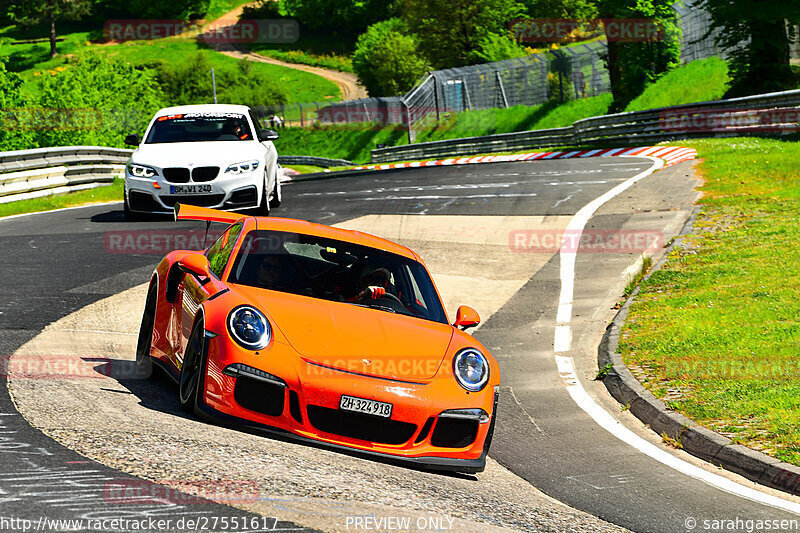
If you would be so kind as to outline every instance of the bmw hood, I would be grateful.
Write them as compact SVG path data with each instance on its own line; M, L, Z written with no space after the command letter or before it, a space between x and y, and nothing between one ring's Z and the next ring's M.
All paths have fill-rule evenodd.
M168 167L209 166L220 166L223 170L229 165L251 160L263 161L266 148L260 143L256 141L213 141L211 142L201 142L142 144L133 154L130 162L134 163L162 168Z
M349 304L257 289L256 305L268 316L273 327L279 329L291 345L306 362L347 371L406 381L424 381L433 378L447 352L453 333L451 326L404 315Z

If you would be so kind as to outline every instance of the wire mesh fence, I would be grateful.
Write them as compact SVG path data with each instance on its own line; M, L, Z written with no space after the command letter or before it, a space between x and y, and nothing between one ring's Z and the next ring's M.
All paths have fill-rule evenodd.
M407 130L410 143L414 142L419 132L439 124L443 116L466 111L506 108L519 105L534 106L550 101L560 102L610 93L609 73L606 67L607 42L603 39L497 62L434 71L425 76L404 96L362 99L338 102L319 102L281 106L280 111L285 118L285 124L299 126L341 124L373 125L377 126L396 125ZM674 5L681 34L681 63L715 56L726 57L726 52L716 43L720 31L714 28L710 15L699 7L701 0L681 0ZM791 53L793 58L800 59L800 34L797 27L792 27L790 33L793 37Z

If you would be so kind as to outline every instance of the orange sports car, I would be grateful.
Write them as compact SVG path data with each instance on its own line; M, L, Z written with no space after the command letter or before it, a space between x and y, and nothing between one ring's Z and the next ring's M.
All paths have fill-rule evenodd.
M463 305L450 326L438 292L420 257L410 249L372 235L297 220L255 217L180 204L175 206L175 219L224 222L230 225L213 245L204 251L174 251L165 256L151 278L136 351L137 366L145 374L155 362L178 383L180 407L219 422L274 432L299 439L410 462L429 468L472 473L483 471L494 427L500 376L498 363L478 341L462 330L479 324L477 312Z

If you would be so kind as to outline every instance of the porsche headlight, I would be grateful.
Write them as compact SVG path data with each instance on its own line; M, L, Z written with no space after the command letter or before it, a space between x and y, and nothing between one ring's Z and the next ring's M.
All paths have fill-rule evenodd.
M228 166L225 172L232 174L237 174L248 173L256 170L259 166L259 161L255 160L251 161L243 162Z
M477 392L484 388L488 381L489 377L489 366L488 361L482 353L474 348L467 348L458 352L453 360L453 365L454 375L459 384L468 391L473 392Z
M258 350L267 346L271 340L272 334L270 325L264 314L252 306L241 306L234 309L230 314L228 318L228 328L231 335L238 344L247 349L254 350Z
M133 176L139 178L149 178L153 177L157 174L156 170L152 168L147 166L129 163L127 166L128 173Z

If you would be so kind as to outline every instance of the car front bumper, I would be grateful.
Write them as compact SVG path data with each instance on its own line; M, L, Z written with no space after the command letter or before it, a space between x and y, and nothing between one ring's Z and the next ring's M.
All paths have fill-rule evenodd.
M253 173L249 175L229 176L222 174L214 180L206 183L169 183L161 177L147 179L126 175L125 182L125 199L129 210L133 212L171 214L176 203L228 210L246 209L258 207L262 198L263 176ZM203 192L177 192L188 187L203 188Z
M332 447L415 464L428 468L473 473L483 471L492 436L499 387L488 386L478 393L466 393L451 376L437 376L425 383L414 383L351 373L303 361L290 346L275 342L258 355L241 349L223 334L209 339L206 371L200 412L217 421L283 435ZM393 404L391 417L387 418L341 410L339 404L342 394ZM454 409L481 409L487 416L483 420L454 417L448 412ZM230 372L234 364L245 372Z

